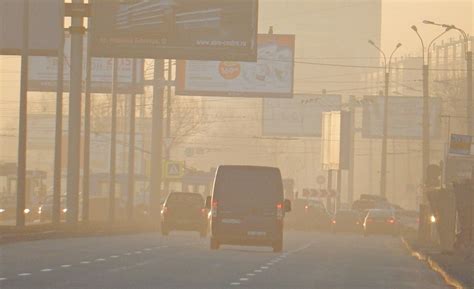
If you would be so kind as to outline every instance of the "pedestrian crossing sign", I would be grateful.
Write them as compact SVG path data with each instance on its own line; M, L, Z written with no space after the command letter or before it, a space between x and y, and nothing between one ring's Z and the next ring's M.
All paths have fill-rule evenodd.
M165 161L164 166L164 177L167 179L179 179L183 177L184 176L185 166L185 162L183 161Z

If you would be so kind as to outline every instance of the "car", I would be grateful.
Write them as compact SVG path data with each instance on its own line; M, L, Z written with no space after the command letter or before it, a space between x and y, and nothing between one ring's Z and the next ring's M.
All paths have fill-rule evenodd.
M291 201L284 199L283 184L279 168L256 166L223 165L218 167L215 177L212 195L206 199L206 206L210 211L211 218L210 227L210 250L217 250L222 245L263 246L271 246L274 252L281 252L283 248L283 231L285 214L291 211Z
M42 201L38 209L38 213L40 221L41 222L47 222L52 221L53 203L53 196L49 195ZM63 221L66 219L67 208L66 207L66 195L61 195L60 198L60 220Z
M298 230L325 230L329 229L331 218L324 205L321 201L308 199L295 199L292 203L292 214L285 218L285 226L288 228Z
M364 229L364 236L368 236L370 234L390 234L394 236L398 235L400 230L400 226L398 221L395 216L394 212L392 210L378 209L372 209L368 211L366 218L365 216L363 225Z
M331 223L331 230L333 233L342 232L360 232L362 228L362 223L360 215L357 211L351 210L339 210L333 217Z
M199 193L177 192L171 192L164 202L161 212L161 235L166 236L172 231L195 231L199 232L201 237L206 237L208 229L207 224L207 214L208 214L203 196Z

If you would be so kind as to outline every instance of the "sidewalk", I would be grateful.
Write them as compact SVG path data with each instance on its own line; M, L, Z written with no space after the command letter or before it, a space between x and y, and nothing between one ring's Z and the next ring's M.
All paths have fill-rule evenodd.
M421 260L426 261L432 269L436 271L452 286L457 289L474 289L474 252L465 251L457 251L451 254L443 254L436 244L420 245L415 234L404 235L403 239L408 248L412 253L413 255Z

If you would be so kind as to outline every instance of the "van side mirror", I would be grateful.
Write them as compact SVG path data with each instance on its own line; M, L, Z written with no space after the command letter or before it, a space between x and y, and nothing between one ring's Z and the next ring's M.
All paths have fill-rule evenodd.
M292 208L291 201L287 199L285 199L284 202L284 209L286 213L289 212L291 212Z
M211 204L212 198L211 196L207 196L206 199L205 204L205 208L209 210L211 209Z

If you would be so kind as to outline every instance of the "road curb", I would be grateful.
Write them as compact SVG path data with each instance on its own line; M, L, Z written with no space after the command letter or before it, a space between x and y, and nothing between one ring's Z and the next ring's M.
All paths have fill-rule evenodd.
M411 245L408 243L404 237L401 237L401 241L405 246L407 250L411 253L411 255L415 257L421 261L426 262L430 268L432 270L439 274L443 278L447 285L451 286L456 289L471 289L465 285L443 269L441 265L430 257L417 250L413 249Z

